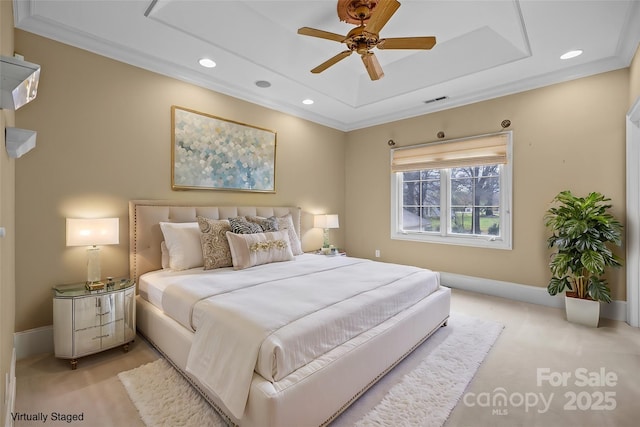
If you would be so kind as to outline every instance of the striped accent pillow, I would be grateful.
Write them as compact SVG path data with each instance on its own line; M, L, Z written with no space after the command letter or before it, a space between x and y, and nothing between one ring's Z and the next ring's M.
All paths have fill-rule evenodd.
M230 224L231 232L238 234L247 234L262 233L263 231L259 224L249 222L246 218L242 216L231 218L228 219Z
M277 218L275 216L267 217L269 218L254 216L246 216L246 218L249 222L258 224L264 232L268 232L279 231L278 222Z

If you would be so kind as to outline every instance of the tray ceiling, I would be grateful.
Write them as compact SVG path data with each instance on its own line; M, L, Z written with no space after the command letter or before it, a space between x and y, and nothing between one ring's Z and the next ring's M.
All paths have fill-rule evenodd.
M465 1L401 0L402 5L382 30L381 37L436 36L438 44L430 51L392 50L374 50L386 76L376 82L370 80L358 55L352 55L320 74L312 74L309 70L346 48L337 42L298 35L296 29L305 26L345 35L354 25L338 21L335 0L305 1L222 1L184 0L128 1L106 0L14 0L15 27L127 63L345 131L371 126L629 66L640 39L640 14L640 1L590 0L547 1L535 0L481 0ZM571 49L583 49L583 55L569 60L559 60L560 55ZM218 66L209 69L199 66L198 58L212 58ZM258 87L257 81L270 82L270 87ZM304 99L314 99L313 105L302 105Z

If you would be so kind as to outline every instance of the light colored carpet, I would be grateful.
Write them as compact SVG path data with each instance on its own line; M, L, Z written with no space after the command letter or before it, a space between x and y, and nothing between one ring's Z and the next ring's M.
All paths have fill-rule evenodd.
M332 427L358 426L431 427L442 426L462 395L480 365L502 331L502 325L492 321L483 320L453 313L448 326L439 330L332 423ZM161 359L118 375L147 427L166 426L206 426L223 427L225 423L197 392L165 360Z

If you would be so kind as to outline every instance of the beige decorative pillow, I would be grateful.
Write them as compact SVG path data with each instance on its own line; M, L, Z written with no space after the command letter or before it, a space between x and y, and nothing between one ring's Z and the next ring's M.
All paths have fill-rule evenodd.
M237 234L229 231L225 234L229 243L234 269L238 270L269 263L284 261L289 261L295 259L291 251L288 239L288 233L285 231L247 234Z
M197 219L201 234L201 243L204 265L204 269L207 270L232 266L232 259L226 232L231 230L228 220L216 220L198 216Z
M278 230L282 231L285 230L287 231L291 248L293 255L299 255L303 254L301 246L301 242L299 237L296 232L291 214L287 214L287 215L277 218L278 226Z

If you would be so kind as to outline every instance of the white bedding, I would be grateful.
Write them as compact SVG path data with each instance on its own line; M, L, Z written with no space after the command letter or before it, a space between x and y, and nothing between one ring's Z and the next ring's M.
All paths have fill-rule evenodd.
M192 309L194 304L208 295L234 287L238 287L257 282L265 278L274 280L300 274L306 271L312 271L317 268L317 262L335 257L322 257L310 254L296 255L296 266L299 270L295 272L291 269L292 263L276 263L256 266L245 270L235 270L231 267L204 271L202 267L187 270L175 271L168 269L154 271L143 274L139 279L139 293L145 299L190 330L195 331L198 317L198 313L192 318Z
M185 327L196 331L186 370L200 379L203 384L220 397L235 417L242 418L254 369L267 380L276 382L328 351L391 317L429 295L439 287L438 273L418 268L345 257L328 257L313 255L301 255L295 261L270 264L239 271L228 269L204 271L200 268L180 272L160 271L146 274L140 278L140 293Z

